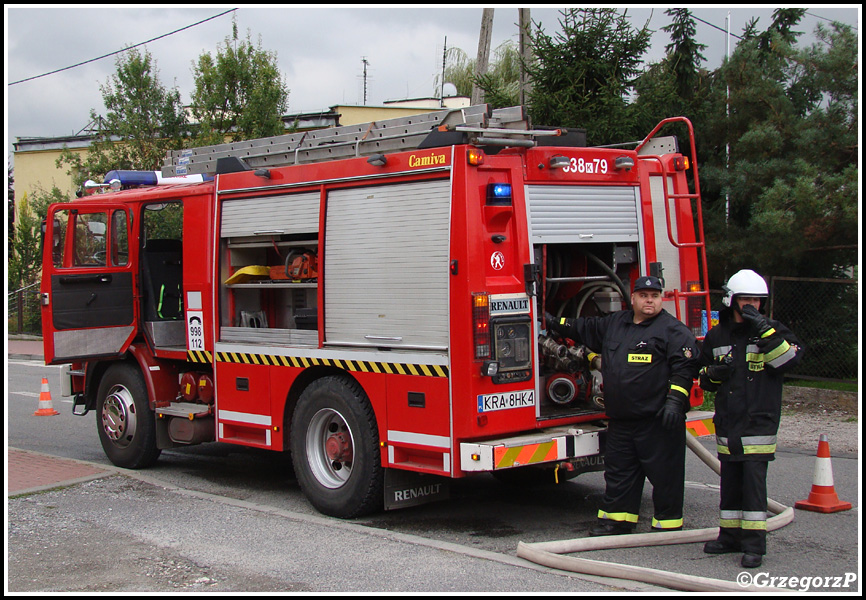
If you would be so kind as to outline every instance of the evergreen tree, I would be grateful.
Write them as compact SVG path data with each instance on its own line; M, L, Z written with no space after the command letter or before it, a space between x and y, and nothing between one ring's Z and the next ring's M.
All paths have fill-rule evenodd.
M561 12L560 24L562 31L554 37L548 36L539 25L530 39L536 62L526 68L533 82L533 90L529 101L533 123L586 128L588 143L597 145L633 139L637 134L628 98L642 63L642 57L649 45L651 32L646 25L637 31L632 27L625 13L621 14L611 7L590 9L571 9Z
M708 105L708 95L711 78L707 71L700 66L705 59L701 52L706 46L695 41L695 20L688 9L669 9L666 14L673 17L672 23L661 28L671 34L671 43L666 46L667 55L662 61L648 66L635 82L636 99L633 106L639 131L647 132L664 118L675 116L687 116L698 128ZM681 135L688 133L679 127L677 133Z
M703 156L702 171L709 268L717 284L742 266L777 275L831 277L856 263L857 225L857 83L856 78L857 42L849 28L835 24L833 33L819 28L820 42L807 50L798 50L793 44L797 38L790 12L777 11L775 21L767 31L744 39L718 73L719 81L727 84L730 91L730 115L707 123L703 133L709 138L730 143L730 162L726 167L722 153ZM714 107L725 107L718 99L725 89L718 85Z
M664 31L670 33L672 41L666 48L668 61L675 80L675 89L680 98L687 101L694 97L700 80L700 65L706 58L700 53L706 48L705 44L698 43L695 38L696 29L694 18L687 8L667 9L665 14L673 18L672 24L660 28Z

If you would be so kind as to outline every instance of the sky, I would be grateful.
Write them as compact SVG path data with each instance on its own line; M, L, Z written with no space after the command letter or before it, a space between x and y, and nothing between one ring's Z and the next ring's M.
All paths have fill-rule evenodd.
M367 105L379 105L388 100L434 96L434 78L442 69L443 46L462 48L472 59L476 56L482 7L439 5L410 6L308 5L250 5L145 45L155 60L163 86L179 88L182 102L188 103L193 89L192 63L204 52L214 54L232 30L232 15L236 16L240 36L250 31L254 42L275 53L289 90L289 113L323 111L336 104L363 104L363 59L367 59ZM234 6L172 5L164 6L4 5L5 10L6 141L7 158L17 137L56 137L76 134L88 124L91 109L104 113L100 88L116 70L116 55L22 83L8 84L75 65L172 32L227 11ZM720 64L726 52L726 18L730 11L730 32L739 35L750 18L759 17L759 31L771 24L773 7L701 5L690 10L706 23L697 23L697 39L707 45L705 66L712 69ZM858 5L824 5L810 8L798 28L803 46L810 44L816 24L838 19L859 29L860 11ZM637 27L647 22L655 32L645 62L660 61L671 39L661 28L671 22L663 7L628 7L628 14ZM517 40L517 7L496 6L491 48L509 39ZM559 31L560 8L543 5L531 7L531 17L550 35ZM731 36L731 50L737 39Z

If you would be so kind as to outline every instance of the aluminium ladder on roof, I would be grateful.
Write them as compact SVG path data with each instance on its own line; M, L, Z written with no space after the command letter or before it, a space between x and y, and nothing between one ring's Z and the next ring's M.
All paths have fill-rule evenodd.
M471 142L522 145L527 143L526 136L541 135L558 135L558 130L531 131L522 105L490 111L486 104L458 109L447 109L375 122L316 130L169 152L166 157L162 170L163 176L215 173L219 158L238 157L251 168L263 168L356 157L418 148L431 132L438 130L456 132L468 135Z

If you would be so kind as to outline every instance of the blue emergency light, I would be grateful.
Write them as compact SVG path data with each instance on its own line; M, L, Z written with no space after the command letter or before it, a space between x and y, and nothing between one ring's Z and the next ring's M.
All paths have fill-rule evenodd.
M512 185L505 183L490 183L487 187L487 197L486 201L487 205L495 205L506 206L512 204Z
M160 171L113 170L105 174L103 181L107 184L111 184L112 181L118 181L121 187L134 186L147 186L166 185L188 183L198 183L213 180L213 177L209 175L190 175L170 177L163 177Z

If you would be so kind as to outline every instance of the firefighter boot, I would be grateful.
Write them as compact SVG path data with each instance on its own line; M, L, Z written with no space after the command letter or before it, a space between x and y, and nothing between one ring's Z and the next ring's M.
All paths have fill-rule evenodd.
M719 540L713 540L708 542L704 545L703 552L710 554L722 554L738 552L740 551L739 545L732 545Z
M762 562L762 555L746 552L743 556L741 560L741 566L744 568L756 568L761 566Z
M604 520L595 525L589 532L589 535L594 537L598 536L602 536L626 534L632 533L633 529L631 526L621 524L608 520Z

